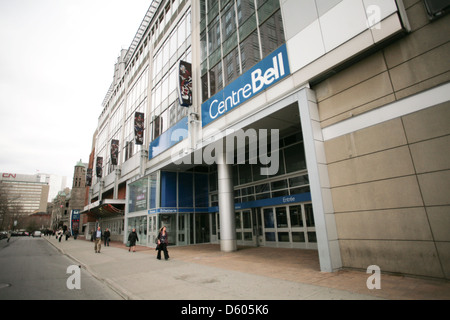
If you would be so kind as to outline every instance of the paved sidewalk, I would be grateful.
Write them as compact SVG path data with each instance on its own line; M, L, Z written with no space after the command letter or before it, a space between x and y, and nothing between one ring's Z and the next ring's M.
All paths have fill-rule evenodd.
M270 248L254 248L244 247L233 253L222 253L218 245L199 245L184 247L169 247L170 260L156 260L156 253L154 249L138 246L135 253L129 252L125 245L113 241L109 247L102 246L101 254L94 253L94 244L89 241L71 238L67 241L58 242L54 237L44 237L61 252L70 257L97 278L105 282L125 299L142 300L299 300L374 300L378 299L399 300L450 300L450 282L446 281L423 279L384 274L381 275L381 289L369 290L366 285L369 274L361 271L343 270L333 273L320 272L317 252L309 250Z

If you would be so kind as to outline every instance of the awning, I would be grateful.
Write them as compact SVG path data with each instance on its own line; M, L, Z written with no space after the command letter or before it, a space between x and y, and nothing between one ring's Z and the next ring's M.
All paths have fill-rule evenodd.
M124 215L125 208L125 204L126 200L119 200L105 199L100 201L97 201L89 205L84 207L84 211L80 214L86 214L96 219L103 218L115 217Z

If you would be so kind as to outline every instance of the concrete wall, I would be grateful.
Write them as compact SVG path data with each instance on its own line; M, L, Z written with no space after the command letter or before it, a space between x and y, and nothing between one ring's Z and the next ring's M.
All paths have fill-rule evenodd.
M447 101L370 126L324 141L343 266L364 269L373 264L380 266L382 271L450 279L450 102ZM325 128L390 104L393 110L397 106L396 102L407 97L414 101L415 97L448 82L450 78L450 14L430 24L422 1L409 0L404 2L408 18L412 29L410 34L315 86L321 126Z

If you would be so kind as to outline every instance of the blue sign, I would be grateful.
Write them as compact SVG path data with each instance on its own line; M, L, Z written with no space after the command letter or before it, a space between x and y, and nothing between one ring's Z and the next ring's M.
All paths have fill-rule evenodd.
M214 121L238 106L271 86L291 74L290 73L286 45L284 44L260 62L221 91L216 94L207 101L202 104L202 125L203 127Z
M295 203L306 202L312 201L310 192L305 193L286 196L278 197L265 199L246 202L240 203L235 203L235 210L240 210L253 208L273 206L283 205L287 205ZM210 207L208 212L219 212L219 207Z
M188 137L188 117L185 117L172 127L162 134L160 136L150 143L149 148L149 160L153 159L153 158L174 146L176 144Z

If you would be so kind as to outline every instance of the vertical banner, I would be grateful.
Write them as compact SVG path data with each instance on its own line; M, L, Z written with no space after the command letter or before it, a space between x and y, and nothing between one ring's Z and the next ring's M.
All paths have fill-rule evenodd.
M192 67L190 63L182 61L180 61L179 66L179 74L178 89L180 105L186 107L192 106Z
M118 163L119 144L119 140L114 140L114 138L111 142L111 164L113 165L117 165Z
M96 166L96 176L99 178L103 177L102 176L103 157L97 157Z
M86 186L91 186L92 184L92 175L93 171L92 168L88 168L87 170L86 177Z
M136 112L135 115L135 124L134 122L135 128L135 144L138 145L143 145L143 140L144 140L143 136L144 132L144 113Z
M71 220L70 218L71 226L71 232L72 236L78 235L79 231L80 219L80 210L71 210Z

